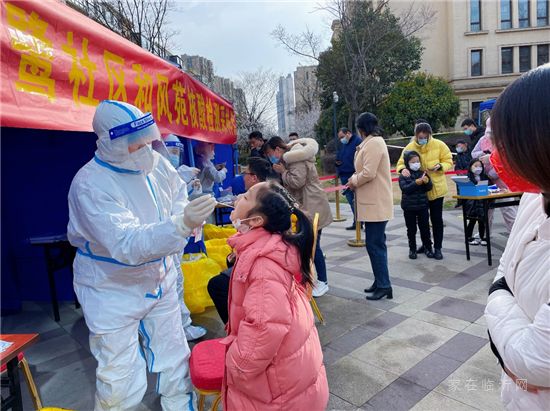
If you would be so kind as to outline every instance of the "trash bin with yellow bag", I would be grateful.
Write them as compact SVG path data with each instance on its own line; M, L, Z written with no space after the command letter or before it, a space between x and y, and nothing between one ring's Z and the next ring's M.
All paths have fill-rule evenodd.
M204 312L205 308L214 305L208 293L207 288L208 281L213 277L219 274L222 270L221 266L213 259L208 257L202 253L184 254L181 260L181 267L184 278L184 301L187 307L192 314Z

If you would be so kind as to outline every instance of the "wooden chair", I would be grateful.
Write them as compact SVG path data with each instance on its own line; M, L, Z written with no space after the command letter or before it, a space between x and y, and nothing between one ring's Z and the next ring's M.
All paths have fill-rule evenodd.
M42 404L39 393L33 379L29 365L27 361L24 356L23 352L18 353L18 365L22 372L25 378L34 407L34 409L38 411L43 409ZM1 367L0 372L4 373L8 367L5 364Z
M316 273L314 264L314 260L318 238L319 213L315 213L313 221L313 230L314 238L312 254L310 265L311 265L311 269L312 275L314 272L314 281L316 278ZM308 290L308 294L313 311L316 316L321 324L325 325L325 321L323 316L316 302L314 297L312 295L312 291L311 286Z

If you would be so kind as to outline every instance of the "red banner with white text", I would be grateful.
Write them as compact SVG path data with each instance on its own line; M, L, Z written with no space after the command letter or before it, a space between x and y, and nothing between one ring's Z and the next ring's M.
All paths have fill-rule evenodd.
M92 131L91 125L96 106L101 100L108 99L128 102L153 115L162 133L171 133L208 142L231 144L236 141L236 124L234 111L230 103L214 93L201 83L171 64L141 48L60 2L52 0L12 1L1 0L1 19L0 36L1 48L0 93L0 125L10 127L80 131Z

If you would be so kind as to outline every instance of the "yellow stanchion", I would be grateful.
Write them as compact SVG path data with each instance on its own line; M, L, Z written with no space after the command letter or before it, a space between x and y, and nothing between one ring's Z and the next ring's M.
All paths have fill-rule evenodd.
M333 222L341 222L346 221L346 218L342 217L340 214L340 191L336 189L335 194L335 201L336 213L334 219L333 217ZM334 182L336 188L338 185L338 177L335 177Z
M354 205L355 203L354 212L356 225L355 230L355 235L356 233L355 239L348 240L347 242L348 246L353 247L365 247L365 243L361 238L361 223L357 217L358 204L357 201L357 197L355 194L354 199Z

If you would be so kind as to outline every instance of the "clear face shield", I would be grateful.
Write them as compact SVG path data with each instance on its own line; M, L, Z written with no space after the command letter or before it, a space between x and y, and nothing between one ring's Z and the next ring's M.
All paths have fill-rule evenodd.
M151 113L147 113L139 118L123 124L114 127L109 130L109 137L112 142L118 144L124 140L130 151L137 149L145 145L151 144L154 140L160 140L160 132Z
M168 158L171 163L176 169L183 164L184 160L183 156L184 154L184 147L182 143L178 141L179 142L171 141L165 141L165 145L168 153Z

